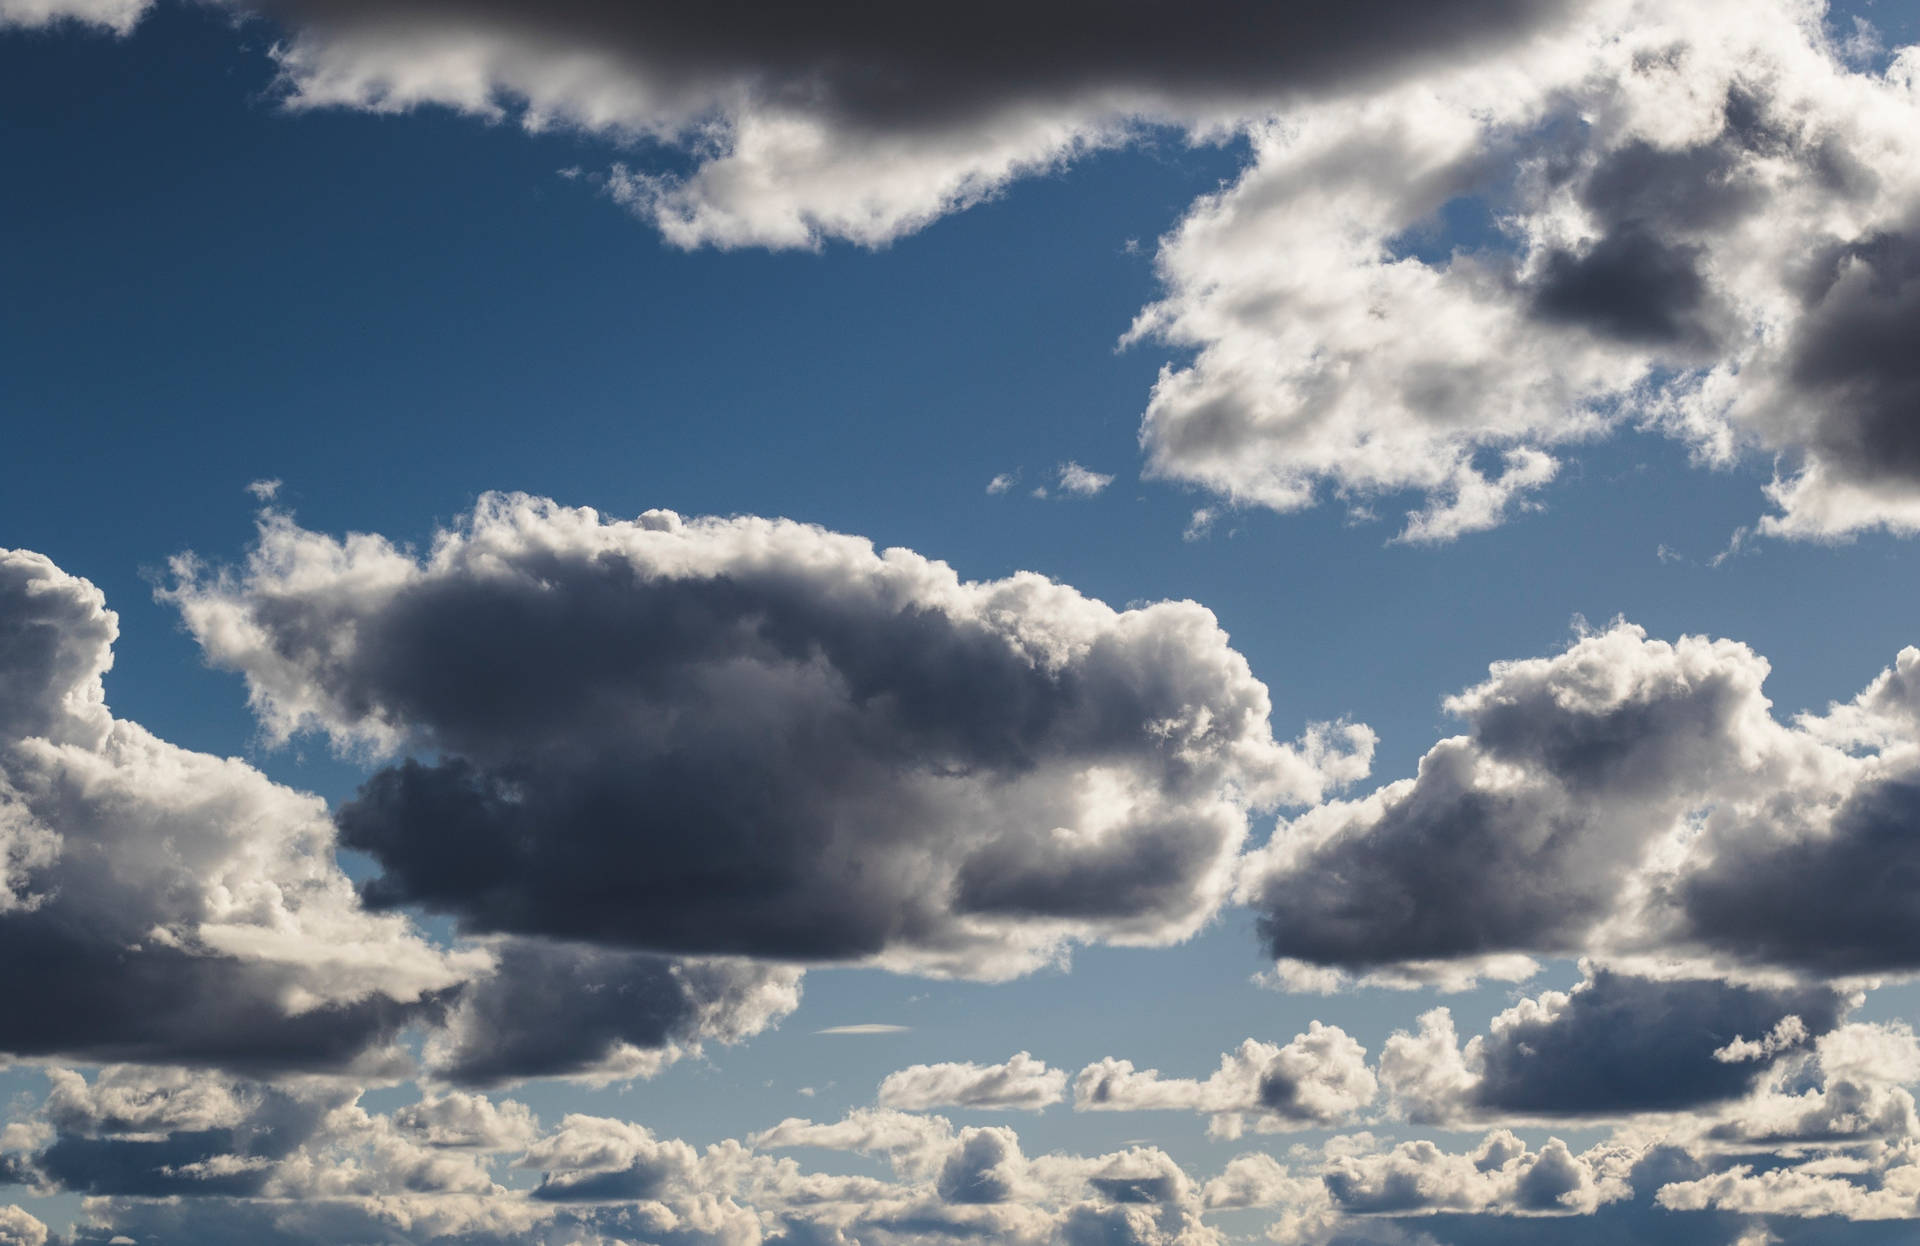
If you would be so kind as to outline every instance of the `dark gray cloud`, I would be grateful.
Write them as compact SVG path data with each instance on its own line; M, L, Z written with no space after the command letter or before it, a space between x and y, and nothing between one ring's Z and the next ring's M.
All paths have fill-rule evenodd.
M1732 959L1795 966L1814 973L1857 974L1912 969L1920 962L1920 782L1911 777L1866 783L1848 794L1825 834L1786 839L1767 835L1762 827L1730 836L1714 865L1688 873L1677 886L1687 934Z
M763 1028L798 1004L798 971L736 962L685 962L648 954L512 939L496 947L497 969L466 987L443 1029L432 1037L427 1055L433 1075L464 1086L488 1086L537 1077L577 1075L608 1077L651 1071L660 1061L705 1038L731 1039Z
M1829 250L1821 257L1807 293L1807 309L1791 336L1786 374L1793 400L1817 413L1810 448L1829 469L1869 484L1920 482L1920 354L1913 347L1920 330L1920 235L1909 229L1879 233Z
M327 37L490 31L543 48L615 57L636 78L671 96L708 88L714 81L746 84L765 101L868 126L952 125L1009 108L1072 103L1084 97L1146 103L1167 99L1233 107L1361 80L1423 60L1458 55L1514 41L1579 7L1567 0L1369 0L1336 8L1297 4L1257 6L1210 0L1172 16L1163 6L1139 0L1107 5L1094 12L1065 3L1018 4L1003 0L965 7L852 3L815 11L751 0L711 3L566 0L542 5L498 0L414 0L398 5L358 0L253 0L251 6Z
M318 726L342 741L434 755L382 769L337 814L342 840L383 867L364 893L375 905L419 904L457 916L465 930L557 937L661 952L884 962L991 977L1024 970L1075 938L1164 943L1192 931L1220 903L1250 805L1313 796L1332 778L1360 772L1371 735L1353 728L1344 754L1319 735L1299 750L1272 741L1266 692L1202 607L1178 602L1119 612L1036 576L966 584L942 564L801 525L753 519L686 521L658 511L625 523L523 497L490 497L422 563L382 543L357 543L336 576L296 573L290 559L342 546L274 517L244 575L190 579L174 595L212 661L244 672L266 724L280 732Z
M1761 989L1713 980L1641 978L1601 969L1548 1015L1506 1014L1480 1046L1481 1072L1472 1103L1484 1111L1532 1116L1609 1116L1637 1112L1675 1111L1736 1098L1748 1092L1786 1050L1739 1060L1715 1058L1738 1038L1758 1043L1789 1017L1798 1017L1808 1038L1824 1034L1839 1024L1846 1000L1830 988Z

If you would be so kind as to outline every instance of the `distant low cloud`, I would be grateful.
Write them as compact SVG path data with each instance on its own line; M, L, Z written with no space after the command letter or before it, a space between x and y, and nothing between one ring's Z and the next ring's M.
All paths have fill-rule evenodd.
M1136 1070L1130 1061L1110 1057L1084 1067L1074 1080L1075 1111L1183 1110L1211 1115L1211 1133L1229 1138L1239 1136L1250 1118L1255 1129L1271 1132L1310 1127L1328 1127L1349 1123L1374 1100L1377 1084L1363 1047L1338 1027L1316 1022L1284 1046L1249 1039L1221 1058L1218 1070L1204 1080L1162 1077L1158 1070Z
M1002 1064L948 1063L914 1065L890 1074L880 1084L876 1100L881 1107L910 1111L923 1111L943 1107L1039 1111L1064 1099L1067 1076L1066 1071L1052 1068L1023 1050Z
M323 729L339 744L404 757L375 774L337 814L342 840L383 866L365 892L378 905L418 904L455 915L466 931L553 937L670 954L864 962L985 978L1025 972L1083 940L1155 945L1185 938L1222 903L1251 809L1306 799L1365 772L1372 736L1364 727L1314 728L1298 746L1273 741L1267 692L1203 607L1169 602L1120 612L1033 574L974 584L922 556L797 524L751 518L687 520L663 511L620 522L524 496L489 496L422 561L374 536L335 541L270 513L245 569L213 573L183 561L173 598L212 662L245 674L253 704L270 733Z

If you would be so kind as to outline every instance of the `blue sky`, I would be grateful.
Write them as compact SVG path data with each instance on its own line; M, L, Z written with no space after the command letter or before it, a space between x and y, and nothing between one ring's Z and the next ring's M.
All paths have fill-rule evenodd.
M660 761L624 741L391 711L383 752L324 669L292 659L275 601L353 612L361 640L403 626L344 576L321 592L248 562L260 514L311 551L358 532L422 551L505 491L628 521L646 511L785 518L939 560L968 582L1035 572L1117 610L1198 601L1271 696L1270 746L1328 722L1372 728L1371 767L1245 807L1244 890L1130 945L1116 924L1073 916L1068 956L1029 973L932 972L923 946L818 958L757 946L753 973L805 966L798 1004L720 1032L672 1031L688 1056L637 1078L586 1061L476 1088L529 1106L542 1130L486 1150L421 1144L390 1115L455 1083L431 1075L432 1016L386 1036L424 1065L405 1076L330 1069L316 1091L271 1043L242 1059L127 1031L0 1039L18 1220L0 1219L0 1243L265 1240L257 1219L292 1199L337 1198L339 1221L277 1225L285 1241L670 1241L622 1199L528 1202L527 1185L638 1171L555 1161L566 1113L703 1148L803 1117L825 1125L870 1108L887 1073L949 1061L993 1066L1024 1050L1072 1078L1105 1058L1201 1080L1246 1038L1279 1046L1325 1022L1365 1047L1363 1103L1315 1115L1248 1101L1239 1137L1211 1109L1099 1111L956 1102L919 1109L912 1153L758 1143L815 1171L887 1177L889 1192L783 1202L675 1168L658 1199L732 1198L765 1242L798 1225L873 1244L986 1232L1009 1240L1120 1241L1585 1241L1655 1219L1672 1241L1879 1241L1916 1135L1888 1127L1742 1150L1627 1102L1608 1112L1503 1107L1492 1080L1424 1119L1381 1055L1431 1007L1450 1007L1463 1041L1551 990L1598 1000L1611 967L1640 984L1679 980L1797 1026L1735 1092L1672 1100L1730 1130L1838 1082L1856 1045L1861 1093L1911 1112L1913 961L1874 907L1844 956L1814 933L1768 960L1728 933L1663 926L1609 891L1615 921L1459 942L1430 923L1434 957L1469 975L1480 952L1532 955L1537 973L1456 991L1264 986L1286 925L1321 895L1388 947L1386 879L1468 870L1481 843L1594 819L1573 866L1525 855L1485 902L1537 885L1584 903L1620 844L1651 825L1705 863L1674 886L1713 886L1776 842L1829 843L1911 771L1915 718L1880 696L1868 736L1820 726L1917 642L1911 368L1892 356L1915 328L1900 251L1920 214L1920 153L1899 143L1915 11L1883 1L1797 29L1793 3L1766 4L1748 36L1660 26L1635 4L1458 5L1452 26L1410 35L1325 30L1329 69L1177 70L1182 51L1082 66L1034 32L1033 80L1010 86L937 41L902 53L928 98L814 106L752 91L791 67L780 53L707 31L714 84L673 80L607 12L450 4L387 20L345 4L84 6L58 21L0 0L0 404L8 447L0 539L93 584L120 620L104 691L112 713L180 749L228 758L336 813L406 757L523 775L526 757L587 757L576 779ZM172 1222L126 1166L89 1184L54 1155L72 1140L134 1148L157 1129L203 1162L184 1080L239 1097L285 1094L333 1113L310 1145L323 1172L375 1135L482 1165L504 1210L475 1213L472 1188L298 1190L285 1155L265 1187L192 1191ZM1479 684L1496 703L1536 706L1493 662L1550 661L1563 715L1588 657L1640 691L1603 724L1523 723L1542 775L1571 802L1534 824L1440 822L1402 842L1358 812L1352 855L1258 856L1415 771L1440 740L1497 726L1441 702ZM1563 1138L1586 1175L1550 1207L1501 1187L1375 1210L1338 1200L1340 1164L1380 1181L1410 1140L1464 1155L1504 1127L1525 1141L1514 1183ZM334 1000L479 990L471 960L504 939L579 949L567 930L497 925L421 886L385 959L443 958L398 986L304 986ZM143 861L159 835L122 810L62 823L47 779L17 759L5 782L58 845L0 881L82 903L81 845ZM955 1129L1017 1128L1030 1195L928 1211ZM1602 89L1566 65L1638 39L1676 48L1675 92L1715 95L1710 132L1670 133L1632 74ZM824 179L773 157L748 202L701 178L772 123L809 129L838 159ZM1578 785L1580 748L1693 759L1700 738L1742 761L1679 761L1673 796ZM1517 452L1555 465L1435 540L1400 540L1411 513L1455 505L1463 476L1493 489ZM149 1088L159 1127L57 1109L48 1068ZM1655 652L1685 636L1728 638L1767 660L1774 734L1699 688L1745 688L1746 657ZM1714 164L1698 186L1602 202L1627 154L1658 148ZM794 196L810 236L675 235L676 211L736 222ZM1844 1219L1727 1177L1738 1165L1847 1184ZM1085 1172L1143 1173L1165 1162L1192 1185L1141 1218ZM1247 1205L1203 1190L1241 1155L1274 1155L1295 1183ZM1645 268L1553 287L1654 235L1706 295ZM1816 885L1896 893L1912 860L1899 835L1866 875L1806 865ZM477 641L490 668L606 642L545 633ZM738 948L661 932L607 940L622 955L715 955ZM1776 128L1731 156L1727 74ZM1662 1146L1695 1165L1657 1214L1645 1158ZM490 102L461 104L457 54L484 36ZM440 1237L390 1218L406 1198L473 1218ZM1427 956L1365 950L1321 966L1386 977ZM995 162L1013 115L1066 142ZM601 851L595 827L542 825L556 858ZM1703 1057L1737 1037L1708 1025L1660 1049ZM399 867L342 843L339 863L356 882ZM1819 992L1865 993L1824 1024L1799 1003ZM292 679L320 706L275 739ZM1118 762L1061 746L1063 784ZM77 595L55 626L89 637L98 612ZM913 176L935 185L932 210L885 199ZM43 946L0 904L0 949ZM1061 485L1068 463L1112 479L1083 497ZM1305 473L1311 505L1275 502L1275 480ZM1338 258L1373 233L1396 243L1351 267L1367 287ZM588 59L572 78L534 54L558 45ZM384 851L442 832L402 820ZM1422 90L1443 104L1381 127ZM821 1035L860 1022L905 1027L895 1034ZM1850 372L1830 385L1812 361L1841 355ZM1401 174L1430 157L1446 190ZM1180 787L1169 826L1205 810ZM1175 329L1128 336L1148 307ZM1554 191L1555 153L1586 182ZM959 173L884 157L933 152ZM353 1092L377 1123L342 1124ZM1585 127L1556 149L1562 112Z

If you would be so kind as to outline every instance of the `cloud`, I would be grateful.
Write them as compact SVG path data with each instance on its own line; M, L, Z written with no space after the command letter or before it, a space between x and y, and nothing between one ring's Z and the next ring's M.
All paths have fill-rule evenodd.
M48 1239L48 1228L35 1217L16 1205L0 1206L0 1246L44 1246Z
M1237 894L1256 911L1265 945L1291 977L1312 976L1317 966L1391 982L1434 981L1530 955L1680 955L1703 967L1774 967L1824 975L1863 974L1920 965L1911 895L1890 881L1907 871L1920 748L1906 689L1920 653L1908 654L1856 700L1785 725L1775 720L1762 690L1768 663L1741 644L1689 636L1670 644L1620 623L1551 658L1496 664L1487 681L1446 701L1468 730L1433 746L1416 773L1360 799L1328 802L1285 824L1245 862Z
M403 1026L432 1021L465 976L485 965L484 953L448 953L426 944L403 916L365 913L335 861L333 828L319 799L274 784L245 763L184 750L109 712L102 686L118 624L98 590L35 553L0 551L0 993L16 1003L0 1013L0 1050L28 1056L205 1064L252 1070L344 1069L364 1060L391 1065L389 1045Z
M1057 473L1058 484L1063 491L1076 496L1093 496L1105 490L1115 478L1110 474L1103 474L1084 467L1076 462L1070 461L1059 466Z
M849 1036L894 1034L910 1032L911 1027L893 1024L877 1023L858 1023L828 1027L814 1031L818 1035L845 1035Z
M1039 1111L1064 1099L1067 1076L1065 1070L1053 1069L1023 1050L1002 1064L946 1063L916 1065L888 1074L879 1087L877 1101L881 1107L918 1112L947 1105L980 1109L1000 1108Z
M128 34L149 9L148 0L0 0L0 32L10 28L38 29L66 23L103 28L117 34ZM11 1242L0 1236L0 1242L13 1246Z
M1249 126L1255 158L1233 185L1197 201L1157 253L1164 295L1140 315L1129 336L1195 352L1160 375L1142 424L1150 474L1204 486L1231 500L1290 512L1334 496L1356 505L1396 493L1420 496L1401 539L1434 542L1491 526L1541 494L1565 449L1629 425L1668 433L1707 463L1777 458L1766 533L1833 538L1871 527L1920 531L1920 463L1903 430L1917 387L1905 336L1916 306L1915 226L1920 211L1913 53L1897 52L1885 72L1855 68L1804 0L1670 6L1624 0L1590 6L1575 25L1401 78L1365 95L1304 104Z
M1421 1018L1418 1032L1397 1031L1383 1047L1379 1076L1395 1106L1411 1120L1619 1118L1638 1113L1675 1112L1739 1099L1757 1087L1768 1070L1812 1036L1826 1035L1839 1024L1847 1001L1828 987L1766 989L1707 979L1642 978L1597 968L1572 990L1528 998L1494 1018L1488 1032L1459 1049L1449 1011L1439 1008ZM1796 1035L1773 1046L1756 1043L1743 1060L1726 1060L1722 1054L1746 1035Z
M435 104L488 119L515 115L530 129L572 127L621 141L646 140L679 148L692 167L671 172L614 166L611 192L677 245L810 247L835 237L874 247L992 195L1016 178L1054 169L1088 151L1128 141L1143 124L1168 123L1200 130L1307 95L1351 89L1437 59L1523 39L1579 6L1518 0L1384 1L1365 13L1268 14L1220 0L1171 22L1149 4L1109 7L1094 21L1067 4L900 10L867 8L805 18L769 5L609 4L587 0L538 6L489 0L411 5L403 10L356 0L264 0L250 6L287 26L276 54L291 105L397 111Z
M1210 1132L1227 1137L1238 1137L1244 1125L1243 1114L1252 1116L1255 1129L1269 1131L1342 1124L1373 1101L1377 1081L1367 1065L1365 1048L1339 1028L1316 1021L1284 1046L1248 1039L1235 1051L1222 1056L1219 1068L1205 1080L1162 1077L1157 1070L1136 1071L1131 1062L1110 1057L1084 1067L1074 1080L1075 1111L1183 1110L1213 1115Z
M1120 612L1033 574L976 584L919 555L793 523L749 518L689 520L659 510L624 522L518 495L490 495L421 560L373 536L334 541L270 512L246 567L214 575L183 560L172 598L213 663L245 674L254 708L273 735L323 729L341 746L407 757L377 772L337 814L343 843L375 857L384 872L365 889L375 905L417 904L457 916L464 931L550 936L666 953L875 963L894 968L992 978L1028 971L1081 941L1160 945L1189 936L1223 900L1250 808L1308 798L1364 771L1372 736L1364 727L1317 728L1297 747L1272 740L1267 692L1203 607L1170 602Z
M519 1149L529 1144L537 1134L539 1124L527 1105L511 1100L495 1101L483 1095L455 1091L425 1097L411 1105L393 1111L392 1117L395 1128L428 1146L492 1152Z
M426 1047L427 1067L436 1076L464 1086L490 1086L537 1077L566 1076L600 1081L649 1076L708 1037L730 1042L765 1030L798 1007L801 970L788 966L766 966L731 960L685 961L656 955L511 938L495 945L496 970L472 983Z

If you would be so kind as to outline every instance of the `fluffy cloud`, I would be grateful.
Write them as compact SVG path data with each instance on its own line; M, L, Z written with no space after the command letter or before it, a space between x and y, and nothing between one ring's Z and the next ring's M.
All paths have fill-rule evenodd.
M1915 659L1906 655L1857 700L1783 726L1761 691L1768 664L1742 644L1688 637L1669 645L1621 623L1551 658L1496 664L1488 681L1446 702L1469 730L1433 746L1416 774L1357 800L1327 802L1285 825L1247 861L1238 894L1256 910L1267 946L1296 980L1310 980L1312 965L1405 983L1533 954L1679 954L1702 964L1776 966L1823 974L1858 974L1920 965L1911 892L1896 882L1908 872L1920 745L1904 690Z
M1195 350L1192 362L1163 372L1142 426L1151 470L1250 503L1291 511L1335 494L1355 503L1407 490L1425 497L1401 537L1434 541L1495 524L1555 476L1557 449L1632 423L1669 432L1706 460L1727 463L1743 452L1780 457L1768 532L1833 537L1871 526L1920 529L1920 470L1906 428L1916 384L1905 342L1915 308L1914 220L1920 218L1914 59L1903 51L1883 73L1856 69L1822 27L1822 5L1804 0L1674 6L1619 0L1592 6L1577 26L1352 98L1287 110L1252 128L1255 160L1234 186L1199 201L1158 253L1166 296L1142 313L1131 334Z
M42 28L65 22L104 28L119 34L130 32L149 8L148 0L0 0L0 32L9 27ZM8 1246L13 1246L12 1242L0 1238ZM0 1224L4 1224L4 1217L0 1215Z
M599 1081L649 1076L707 1038L730 1042L763 1031L799 1006L800 969L727 960L685 961L655 955L512 938L495 945L495 970L471 983L427 1047L428 1066L436 1076L462 1085L486 1086L544 1076L567 1076Z
M1443 1122L1475 1117L1494 1119L1596 1117L1675 1111L1738 1099L1757 1086L1768 1071L1812 1037L1826 1035L1838 1025L1845 1001L1827 987L1767 989L1709 980L1639 978L1599 969L1569 992L1550 992L1522 1001L1493 1019L1489 1031L1460 1048L1449 1012L1440 1008L1422 1017L1417 1033L1397 1032L1383 1046L1379 1075L1396 1107L1414 1121ZM1783 1040L1772 1045L1745 1038L1778 1034Z
M936 1107L1007 1108L1037 1111L1063 1100L1067 1076L1064 1070L1053 1069L1023 1050L1002 1064L982 1065L969 1062L914 1065L887 1075L880 1085L877 1098L882 1107L908 1111L922 1111Z
M0 551L0 964L0 993L14 1003L0 1014L0 1052L110 1060L176 1061L261 1069L337 1069L382 1056L402 1026L435 1017L463 977L485 965L483 953L444 953L421 940L402 916L367 914L335 862L333 828L319 799L274 784L243 762L183 750L109 713L102 685L118 623L97 589L36 554Z
M0 1246L44 1246L48 1237L47 1228L42 1222L16 1205L0 1206Z
M1131 1062L1110 1057L1085 1067L1074 1080L1074 1106L1077 1111L1185 1110L1213 1115L1210 1131L1225 1137L1238 1137L1249 1114L1258 1130L1271 1131L1342 1123L1372 1102L1377 1086L1363 1047L1339 1028L1316 1022L1284 1046L1248 1039L1235 1051L1222 1056L1219 1068L1205 1080L1163 1078L1157 1070L1136 1071Z
M288 100L296 106L399 110L433 104L488 118L516 115L531 129L565 125L622 140L647 139L684 149L692 167L670 174L615 167L608 183L614 194L679 245L805 247L833 237L875 246L991 195L1011 179L1056 167L1087 150L1126 141L1141 123L1164 122L1200 129L1304 95L1339 90L1464 50L1507 43L1564 17L1576 5L1518 0L1384 1L1363 12L1265 13L1220 0L1170 22L1150 4L1110 6L1093 19L1061 3L798 14L771 4L607 4L594 0L542 5L472 0L393 7L352 0L263 0L246 5L284 21L290 33L277 52Z
M272 733L324 729L339 745L412 756L377 773L337 815L344 843L376 857L385 872L366 891L376 904L420 904L456 915L466 930L572 938L662 952L846 961L995 978L1031 969L1078 940L1160 945L1190 935L1224 899L1250 807L1309 798L1364 771L1373 736L1363 728L1317 729L1297 748L1272 740L1267 692L1204 608L1186 602L1117 611L1033 574L971 584L940 563L799 524L748 518L685 521L666 511L623 522L521 496L490 495L421 560L377 537L326 538L270 513L252 557L239 573L209 574L185 562L173 598L212 662L245 673L254 706Z

